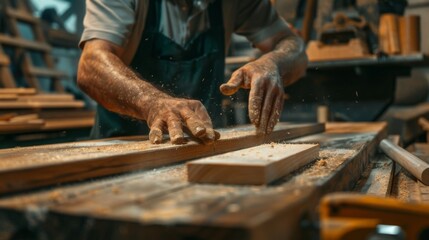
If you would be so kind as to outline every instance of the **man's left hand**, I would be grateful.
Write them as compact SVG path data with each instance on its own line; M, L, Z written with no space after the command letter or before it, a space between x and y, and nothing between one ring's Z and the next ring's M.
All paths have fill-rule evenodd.
M230 79L227 83L221 85L220 90L223 94L228 96L234 94L241 88L246 89L250 89L248 110L249 108L249 116L251 123L255 125L258 134L270 134L278 121L283 108L284 94L283 84L277 65L269 59L265 58L250 62L233 73Z

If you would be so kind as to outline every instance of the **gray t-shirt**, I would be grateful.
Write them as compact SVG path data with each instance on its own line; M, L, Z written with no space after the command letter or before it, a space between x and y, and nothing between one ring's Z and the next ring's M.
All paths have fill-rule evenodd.
M84 20L84 31L81 38L80 47L83 47L85 41L92 39L101 39L109 41L125 48L125 54L121 56L125 63L129 64L134 56L141 39L140 39L143 32L149 3L150 0L86 0L86 14ZM233 32L244 36L250 41L255 44L264 40L288 28L287 23L280 17L272 6L269 0L222 0L223 19L225 32L225 45L227 50ZM183 1L175 0L164 0L163 3L172 5L164 11L179 13L174 8L174 1L183 3ZM171 23L178 22L181 18L176 14L169 14L169 19L164 20ZM179 18L176 22L174 18ZM204 2L208 0L199 0ZM196 27L197 30L202 28Z

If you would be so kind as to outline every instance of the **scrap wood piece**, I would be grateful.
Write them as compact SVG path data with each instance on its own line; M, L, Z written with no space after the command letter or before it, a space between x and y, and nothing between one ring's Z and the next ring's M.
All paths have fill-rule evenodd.
M236 184L263 185L271 182L296 170L314 160L319 156L319 144L264 144L264 145L214 156L190 162L187 163L188 177L189 182L204 183L229 184Z
M9 94L26 95L31 95L36 94L36 89L32 88L0 88L0 94Z
M106 139L102 140L43 146L0 150L0 194L50 185L121 173L143 169L153 168L184 161L213 155L255 146L268 142L285 140L322 132L324 131L324 124L298 124L278 123L272 134L264 137L256 134L253 126L247 126L221 130L222 137L212 145L202 145L192 141L184 145L176 145L166 144L154 145L147 141L142 141L135 137Z

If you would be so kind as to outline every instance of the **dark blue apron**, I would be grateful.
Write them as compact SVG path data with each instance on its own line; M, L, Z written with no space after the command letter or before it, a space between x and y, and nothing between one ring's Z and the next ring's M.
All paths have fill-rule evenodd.
M221 126L221 95L219 89L224 80L224 31L221 0L217 0L210 4L208 9L210 22L210 28L197 36L187 43L184 48L159 32L161 1L157 0L150 0L149 8L145 27L140 44L130 67L141 75L143 79L147 80L173 96L189 98L199 100L204 104L207 109L215 127ZM104 138L108 137L147 134L148 128L146 123L113 113L98 104L96 118L96 123L92 130L91 137L96 138Z

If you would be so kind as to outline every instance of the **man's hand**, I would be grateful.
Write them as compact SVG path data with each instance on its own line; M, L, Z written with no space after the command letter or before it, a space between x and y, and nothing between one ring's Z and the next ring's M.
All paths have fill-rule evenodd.
M148 125L150 128L149 138L152 143L158 144L162 142L163 133L168 132L172 143L175 144L182 144L185 140L183 130L187 131L192 135L201 140L206 144L210 144L221 137L219 133L213 130L212 123L210 118L204 106L200 101L169 97L161 97L152 100L149 109L148 107L146 117Z
M221 92L225 95L231 95L237 92L241 88L250 89L249 102L249 116L250 120L256 127L258 134L270 134L278 121L283 108L284 96L283 83L276 64L268 59L260 59L247 64L233 73L229 81L220 87Z

